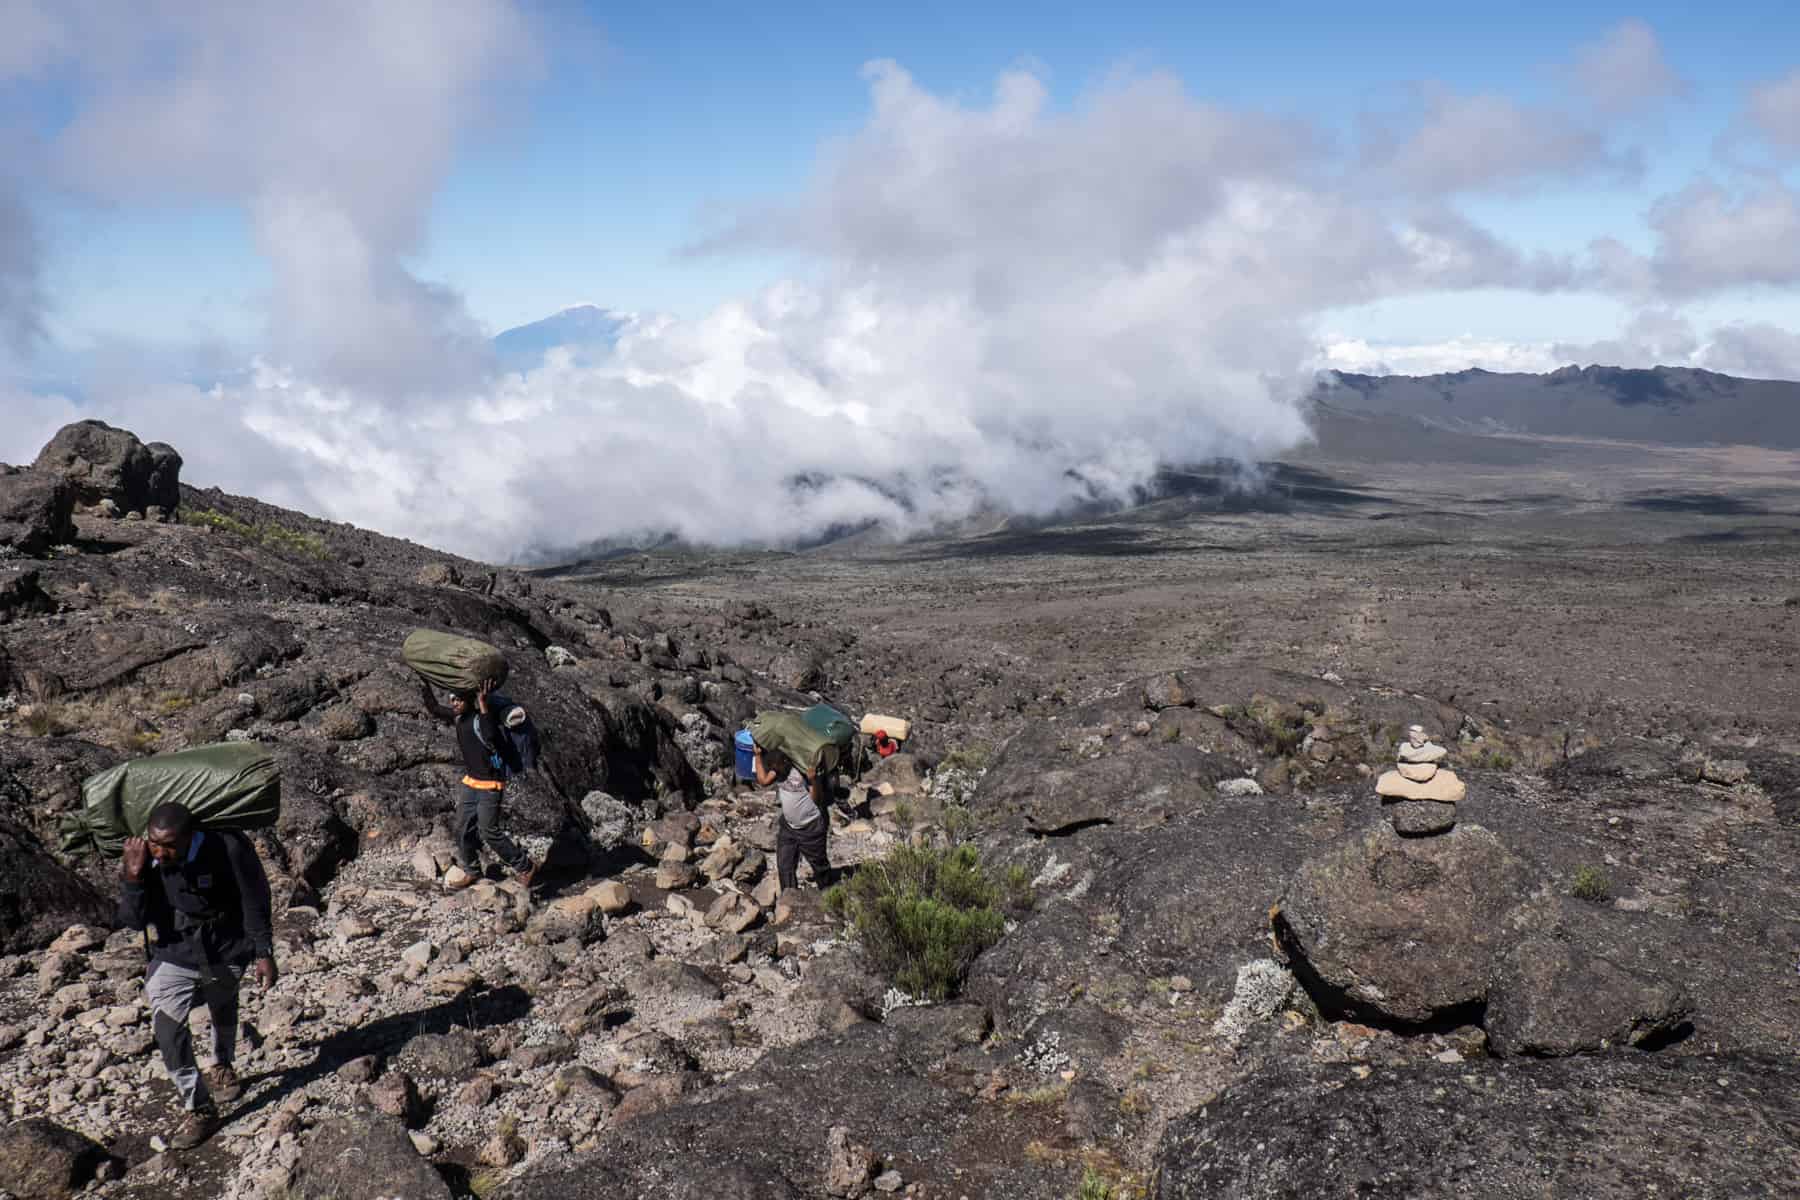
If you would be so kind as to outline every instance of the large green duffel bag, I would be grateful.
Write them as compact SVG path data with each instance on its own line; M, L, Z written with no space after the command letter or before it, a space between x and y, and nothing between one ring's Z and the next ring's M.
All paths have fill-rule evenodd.
M856 729L844 715L825 705L817 705L805 711L768 710L758 713L748 727L757 746L778 751L804 769L833 771L850 763Z
M419 629L409 635L402 645L402 657L411 669L431 685L453 692L475 692L484 679L492 679L496 686L503 683L508 673L507 663L499 650L485 642L435 630Z
M280 778L274 759L257 744L225 742L128 761L89 777L82 784L82 807L64 817L59 826L61 850L70 856L97 853L119 857L126 837L144 835L150 813L162 803L179 803L194 813L200 828L246 830L274 826L280 811Z

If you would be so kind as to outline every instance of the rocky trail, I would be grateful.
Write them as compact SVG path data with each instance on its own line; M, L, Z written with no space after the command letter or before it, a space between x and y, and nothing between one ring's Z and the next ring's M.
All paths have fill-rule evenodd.
M141 1197L924 1198L1789 1195L1800 1170L1800 727L1790 706L1796 617L1787 558L1760 539L1691 542L1713 528L1551 518L1534 499L1479 536L1444 541L1445 501L1404 494L1227 512L1172 501L1153 512L954 542L785 554L653 554L528 573L494 568L178 482L179 454L86 424L60 433L33 467L0 475L0 1119L0 1195ZM146 1022L140 935L109 929L117 863L58 859L54 831L86 775L129 757L224 739L265 745L284 773L282 820L256 839L276 891L277 985L243 990L245 1096L200 1149L164 1149L175 1106ZM759 708L819 700L914 717L908 750L845 782L829 845L835 870L878 877L897 852L971 846L1007 895L1003 925L943 1002L905 993L817 887L774 887L774 796L732 783L730 735ZM457 630L497 644L547 741L543 769L507 799L513 827L548 868L532 895L502 876L446 891L454 744L426 715L396 648L419 625Z

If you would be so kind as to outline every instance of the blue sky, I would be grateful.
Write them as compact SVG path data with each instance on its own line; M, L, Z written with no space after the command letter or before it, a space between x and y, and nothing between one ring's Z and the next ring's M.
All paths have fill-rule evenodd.
M1572 251L1601 231L1644 246L1643 212L1652 200L1710 167L1714 143L1750 85L1794 68L1800 23L1784 3L1734 3L1729 21L1695 5L1515 4L1449 7L1438 3L1343 4L1277 1L1252 5L835 5L534 6L530 15L545 37L538 75L466 136L432 206L417 272L461 291L474 318L495 331L578 301L691 315L805 264L781 255L690 258L679 253L717 214L749 199L801 189L822 144L855 131L870 111L862 64L891 57L933 92L982 104L1001 70L1030 63L1049 84L1053 107L1071 106L1116 71L1169 70L1197 100L1296 115L1352 139L1359 115L1406 104L1416 83L1439 80L1466 92L1496 91L1529 103L1558 95L1567 54L1626 18L1647 21L1690 90L1639 131L1648 170L1636 181L1585 181L1470 201L1471 212L1527 245ZM162 196L94 199L48 188L33 195L47 241L51 326L61 341L255 341L271 281L241 207ZM1599 336L1620 306L1591 296L1554 304L1489 292L1452 303L1381 304L1351 323L1382 338ZM75 107L67 78L54 75L0 91L14 120L52 129ZM1739 299L1745 314L1792 314L1790 298L1763 293Z

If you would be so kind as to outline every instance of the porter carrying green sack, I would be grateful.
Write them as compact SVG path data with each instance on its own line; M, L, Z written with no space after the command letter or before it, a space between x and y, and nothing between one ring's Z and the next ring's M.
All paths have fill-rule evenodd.
M410 668L427 682L439 688L454 692L476 692L485 679L492 679L496 687L504 681L509 671L505 659L495 647L477 640L435 630L419 629L408 636L402 646L402 657Z
M855 728L844 715L825 705L817 705L803 712L787 710L768 710L757 714L748 727L757 746L778 751L807 771L832 771L850 763Z
M69 855L96 853L119 856L126 837L143 836L151 812L162 803L179 803L194 814L200 828L246 830L274 826L280 811L280 779L274 759L255 743L218 743L167 754L132 760L89 777L82 785L82 807L62 819L59 829L61 849Z

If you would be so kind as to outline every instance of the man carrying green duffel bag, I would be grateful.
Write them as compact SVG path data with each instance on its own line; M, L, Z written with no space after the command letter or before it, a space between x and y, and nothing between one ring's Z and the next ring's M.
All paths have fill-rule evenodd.
M233 1103L244 1091L233 1066L238 1026L238 992L243 975L251 969L260 985L271 988L279 977L273 956L269 881L254 848L241 831L199 828L191 811L179 803L165 803L152 810L143 836L124 840L119 924L146 932L150 960L145 989L164 1066L178 1090L187 1115L168 1140L173 1149L194 1148L220 1127L219 1103ZM213 1068L203 1074L196 1064L189 1017L196 1003L205 1003L211 1018Z

